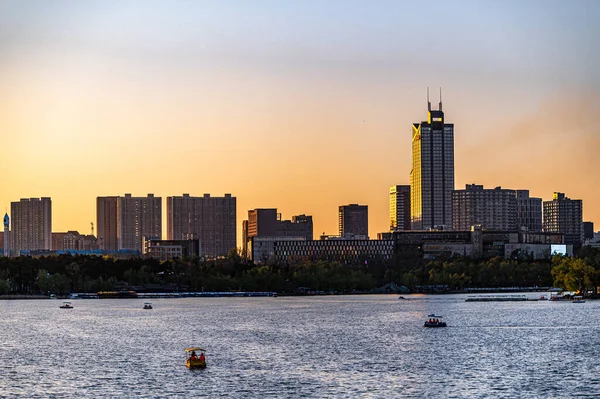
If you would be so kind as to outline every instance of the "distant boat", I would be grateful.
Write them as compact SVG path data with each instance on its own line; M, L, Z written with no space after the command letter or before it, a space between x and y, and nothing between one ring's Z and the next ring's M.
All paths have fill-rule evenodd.
M572 300L571 299L571 303L585 303L585 301L582 296L574 296Z
M443 316L435 315L436 314L431 314L427 316L428 318L424 323L423 327L432 328L447 327L446 323L441 320Z
M149 302L145 302L147 303L144 303L143 309L153 309L152 304Z
M63 305L59 307L62 309L73 309L73 305L72 307L71 302L63 302Z
M402 296L399 296L398 299L401 300L408 300L408 299Z

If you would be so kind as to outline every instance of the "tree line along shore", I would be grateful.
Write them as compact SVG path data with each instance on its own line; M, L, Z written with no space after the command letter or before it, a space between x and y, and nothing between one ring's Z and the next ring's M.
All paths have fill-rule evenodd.
M293 262L284 264L253 264L242 259L234 248L225 258L216 260L178 259L164 261L148 258L114 259L110 257L61 255L41 257L0 258L0 299L37 296L46 297L51 293L59 295L82 292L90 293L136 287L147 292L222 291L270 291L285 294L296 294L311 291L341 293L369 293L391 284L404 287L414 292L425 286L443 286L449 291L458 291L471 288L538 287L555 287L594 297L600 284L600 250L584 246L574 257L555 256L551 260L515 259L494 258L485 260L475 260L459 257L436 260L396 256L389 261L372 261L351 265L326 260Z

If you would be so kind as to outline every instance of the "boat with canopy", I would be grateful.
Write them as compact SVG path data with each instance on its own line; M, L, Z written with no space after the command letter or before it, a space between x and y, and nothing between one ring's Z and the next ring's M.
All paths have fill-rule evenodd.
M186 355L186 365L189 369L202 368L206 368L205 349L198 347L190 347L185 349Z

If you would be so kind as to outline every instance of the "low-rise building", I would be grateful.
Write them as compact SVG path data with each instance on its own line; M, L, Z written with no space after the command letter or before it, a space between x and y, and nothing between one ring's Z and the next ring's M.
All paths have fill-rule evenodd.
M361 264L373 261L386 261L392 258L394 251L394 244L393 240L347 239L342 238L319 240L306 240L301 237L253 237L252 242L252 260L256 263L265 263L269 261L286 263L297 261L307 261L322 260L337 261L347 264Z
M158 259L162 261L177 258L192 258L201 256L200 239L175 240L144 239L143 255L149 257Z

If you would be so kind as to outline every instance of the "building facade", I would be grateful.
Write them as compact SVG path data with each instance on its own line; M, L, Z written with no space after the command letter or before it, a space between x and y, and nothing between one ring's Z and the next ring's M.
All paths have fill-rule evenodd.
M394 231L411 230L411 209L410 192L411 190L409 185L397 185L390 187L389 197L390 207L390 231Z
M281 213L278 213L276 208L259 208L248 211L248 220L243 221L242 228L243 237L242 250L244 257L252 257L250 246L252 237L285 237L302 238L306 240L313 240L313 223L312 216L305 214L293 216L291 220L282 220Z
M10 257L11 255L11 250L10 229L10 219L7 213L6 213L4 217L4 233L2 237L2 243L3 253L5 257Z
M467 184L464 190L454 190L452 196L452 226L453 230L462 231L466 231L470 230L472 226L479 225L484 229L489 230L517 230L517 200L515 191L497 187L493 189L484 189L483 185Z
M338 214L339 238L345 238L368 239L368 205L349 204L347 205L339 206Z
M47 197L38 198L22 199L18 202L11 202L11 213L12 227L11 248L14 255L19 256L20 251L47 251L52 250L52 205L51 198Z
M201 197L192 197L188 193L181 196L167 197L167 240L199 239L202 247L203 256L213 257L226 256L231 249L236 247L236 198L227 193L222 197L211 197L209 193Z
M128 193L123 197L117 196L97 197L97 240L99 248L104 251L117 251L121 250L142 251L142 237L162 239L162 198L149 194L145 197L133 197Z
M537 232L542 231L543 226L542 223L542 198L529 197L529 190L516 190L517 206L517 224L518 228L528 231Z
M583 242L583 209L582 200L574 200L566 197L564 193L556 192L553 195L553 200L543 202L543 230L547 232L558 232L564 234L565 238L565 244L571 244L579 247Z
M411 230L425 230L437 228L450 228L452 224L452 193L454 189L454 125L445 123L441 99L439 105L439 110L433 111L428 97L428 122L414 123L412 127L412 169L410 174Z
M394 240L347 239L339 238L323 240L306 240L300 237L253 237L251 241L251 248L252 260L257 263L265 263L269 262L284 263L320 260L338 261L347 264L363 264L376 261L381 262L390 260L394 253Z
M98 241L96 237L92 235L87 235L81 234L77 231L70 231L66 232L53 232L52 235L53 251L59 252L62 251L75 251L79 252L94 251L99 249Z
M96 222L98 245L101 250L111 251L115 251L119 250L118 230L118 196L111 196L109 197L97 197L97 224Z
M584 240L589 240L594 239L594 223L592 222L583 222L583 230Z
M117 219L117 228L119 245L119 249L125 249L137 251L142 251L143 241L143 237L158 239L162 239L162 198L149 194L145 197L132 197L130 193L123 197L119 197L117 203L118 218Z
M200 240L198 239L172 240L155 240L152 239L148 240L144 240L144 245L143 254L148 257L156 258L162 261L177 258L191 258L198 257L202 255L201 251Z

